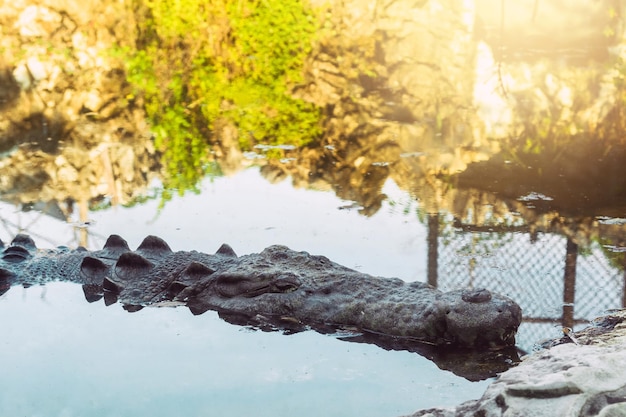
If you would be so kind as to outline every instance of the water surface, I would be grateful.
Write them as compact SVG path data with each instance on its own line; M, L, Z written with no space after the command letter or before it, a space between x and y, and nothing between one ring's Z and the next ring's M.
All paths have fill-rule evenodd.
M623 133L626 128L626 33L620 1L439 1L364 2L360 0L330 1L232 2L188 0L173 13L167 1L4 2L0 7L0 238L7 243L18 233L30 233L40 247L68 246L100 249L110 233L122 235L134 249L146 235L159 235L175 250L214 251L226 241L241 255L279 244L325 256L345 266L374 275L427 282L443 290L483 286L517 300L525 315L516 340L520 351L531 351L541 339L561 337L564 327L580 328L610 309L626 307L626 144ZM48 416L99 415L261 415L398 416L422 408L451 405L479 396L488 382L469 382L415 353L394 351L311 332L286 336L228 324L211 312L195 317L185 309L146 309L130 314L117 305L87 304L79 287L57 283L43 287L13 288L0 297L1 362L0 413L8 415Z
M47 415L170 415L183 412L188 415L288 415L373 416L406 414L421 408L458 402L479 395L488 382L472 383L448 371L441 371L434 363L414 353L384 350L372 345L347 342L312 332L289 335L261 332L227 324L211 312L195 317L185 308L146 309L130 314L117 305L105 307L103 301L87 304L80 286L60 283L26 289L14 288L0 298L0 326L5 332L2 356L6 370L0 403L4 412L38 416L43 409ZM334 259L365 272L414 280L424 273L424 227L414 218L389 207L369 219L355 211L341 209L346 203L327 193L291 189L288 183L276 186L266 183L253 168L234 177L205 182L202 195L176 199L155 217L157 202L132 208L91 213L90 238L96 248L110 230L123 234L133 248L150 232L165 238L173 249L216 249L223 242L229 242L239 254L260 250L265 246L276 242L314 253L335 253ZM74 244L74 228L32 213L19 213L4 204L1 209L6 222L33 222L38 229L58 230L48 237L56 244ZM391 232L396 238L395 245L380 246L376 240ZM289 213L299 212L306 221L291 217Z

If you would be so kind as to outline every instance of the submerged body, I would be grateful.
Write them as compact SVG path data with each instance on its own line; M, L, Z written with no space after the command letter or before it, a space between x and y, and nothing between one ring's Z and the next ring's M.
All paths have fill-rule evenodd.
M260 253L239 256L227 245L223 245L214 255L193 251L173 252L161 238L148 236L136 251L132 251L121 237L112 234L102 250L66 249L38 250L30 237L19 234L9 246L0 248L0 291L6 291L13 285L42 284L51 281L69 281L82 284L88 300L93 301L104 297L107 303L120 301L131 310L150 305L172 304L188 306L195 315L213 309L226 316L247 318L270 323L283 322L295 327L302 326L316 329L345 328L363 332L410 339L434 345L476 349L494 349L513 346L517 329L521 321L521 308L510 299L483 289L458 291L444 293L424 283L407 283L399 279L374 277L337 264L324 257L295 251L283 246L270 246Z

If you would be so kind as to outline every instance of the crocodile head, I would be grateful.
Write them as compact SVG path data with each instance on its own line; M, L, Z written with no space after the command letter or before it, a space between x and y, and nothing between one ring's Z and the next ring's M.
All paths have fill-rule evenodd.
M458 345L475 348L497 349L514 345L516 333L522 317L521 309L517 304L507 297L492 293L483 288L471 290L458 290L442 293L446 303L446 332L448 338Z
M198 288L187 304L196 315L210 309L256 318L260 317L288 319L316 328L322 326L353 329L362 332L410 339L438 345L474 349L497 349L514 345L516 332L521 320L521 308L510 299L484 290L469 290L444 293L424 283L407 283L399 279L373 277L331 262L327 258L294 251L282 246L272 246L261 253L241 257L239 262L216 272L204 288Z

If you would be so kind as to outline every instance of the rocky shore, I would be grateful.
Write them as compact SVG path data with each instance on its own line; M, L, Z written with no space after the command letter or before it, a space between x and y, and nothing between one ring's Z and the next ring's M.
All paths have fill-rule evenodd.
M596 320L592 326L552 343L552 347L529 355L518 366L503 373L489 386L481 398L463 403L456 407L422 410L415 413L409 417L459 417L466 416L495 417L532 416L536 417L577 416L626 417L626 311L622 311Z

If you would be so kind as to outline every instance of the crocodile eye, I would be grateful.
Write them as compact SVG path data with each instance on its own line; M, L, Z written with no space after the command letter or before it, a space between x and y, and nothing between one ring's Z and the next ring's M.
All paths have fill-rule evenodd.
M246 282L246 278L238 275L227 275L218 277L215 281L215 287L218 294L222 296L227 298L231 298L241 294L247 290L245 286Z
M277 281L273 283L274 289L276 290L275 292L285 293L294 291L298 289L299 287L299 283L287 281L284 281L280 280L282 281Z

